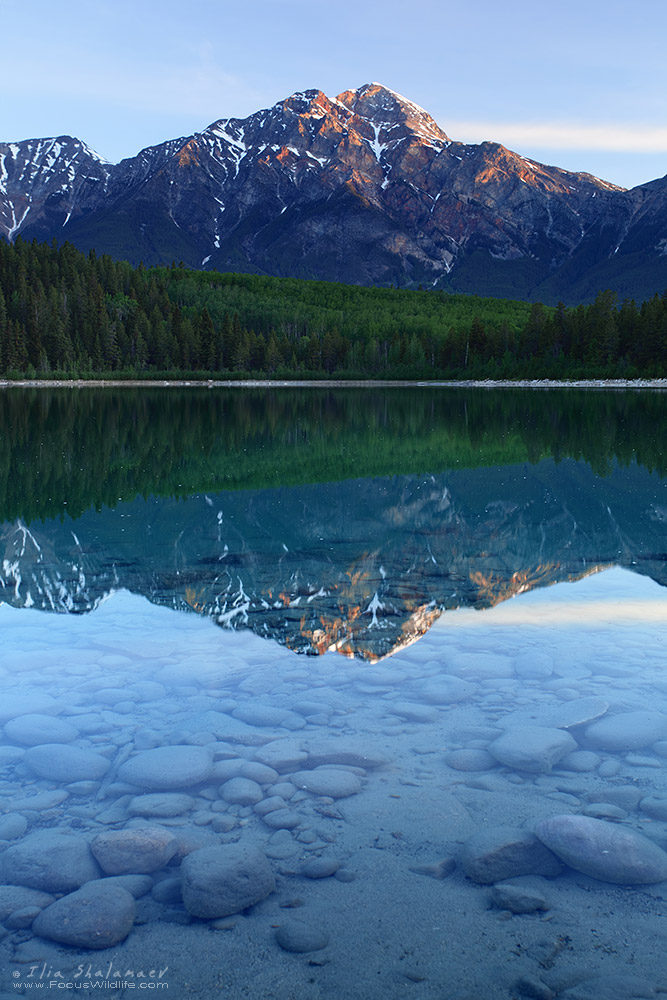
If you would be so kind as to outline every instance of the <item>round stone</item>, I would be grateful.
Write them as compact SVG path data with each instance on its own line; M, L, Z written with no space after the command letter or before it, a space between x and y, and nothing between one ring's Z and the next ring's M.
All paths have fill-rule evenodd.
M239 776L231 779L223 784L220 790L220 795L223 800L231 804L250 805L254 805L261 801L263 797L263 793L261 787L255 781Z
M27 821L24 816L19 813L13 812L0 817L0 840L11 840L19 838L26 832L28 825Z
M317 795L329 796L333 798L342 798L358 793L361 789L361 782L357 776L346 771L338 770L332 767L325 767L309 771L298 771L291 775L291 780L296 786Z
M569 753L577 749L577 744L570 734L563 730L545 727L525 725L507 730L489 745L488 750L495 759L511 768L536 773L548 773L554 764Z
M144 788L155 790L164 790L188 787L202 783L210 777L213 767L211 753L207 748L182 745L175 745L156 748L140 752L120 766L118 774L119 780Z
M109 875L138 874L148 874L165 866L177 851L178 841L172 833L160 827L133 827L120 830L113 830L99 834L91 843L91 850L104 872Z
M586 816L565 814L551 817L540 822L535 829L537 837L565 863L576 870L603 881L621 884L648 884L667 880L667 853L633 829Z
M294 953L305 953L320 950L326 947L329 942L329 937L325 932L315 925L299 920L290 920L281 925L276 932L276 941L283 950Z
M266 856L257 848L239 843L202 848L186 856L181 864L183 901L188 912L194 916L210 919L229 915L241 911L265 898L275 889L275 880Z
M304 864L301 869L301 874L307 878L312 879L319 879L329 877L333 875L339 870L341 863L338 859L323 857L321 858L314 858Z
M4 922L8 916L18 910L28 907L36 907L43 908L54 901L54 895L27 887L11 885L1 885L0 890L0 922Z
M35 934L63 944L93 949L102 949L114 946L126 938L133 927L136 910L134 897L126 890L117 886L104 886L102 882L91 886L86 886L57 900L41 912L32 925Z
M479 748L465 748L452 751L446 754L445 761L448 766L456 770L467 772L485 771L497 767L497 761L487 750Z
M108 770L110 765L108 760L92 751L73 746L56 743L48 743L30 747L25 753L24 761L33 772L39 776L54 781L70 783L81 780L95 780L101 778Z
M67 722L56 717L43 714L33 713L24 715L9 721L5 726L5 735L10 741L29 746L58 743L68 743L77 738L78 730Z

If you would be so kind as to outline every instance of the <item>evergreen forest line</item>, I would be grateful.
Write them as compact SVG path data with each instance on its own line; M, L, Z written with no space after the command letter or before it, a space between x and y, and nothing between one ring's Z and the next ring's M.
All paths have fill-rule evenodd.
M396 387L360 389L323 387L291 389L160 388L123 386L115 390L7 387L0 395L0 522L76 518L92 508L99 509L153 496L177 498L239 490L261 490L353 479L437 474L453 469L498 468L534 464L546 459L585 462L601 477L618 467L640 467L662 478L667 475L667 456L657 428L666 425L667 395L661 391L598 392L570 389L538 393L524 389L488 390Z
M573 308L451 294L440 291L376 288L244 274L191 271L180 265L169 268L147 268L76 250L72 245L28 243L19 238L12 244L0 241L0 374L5 378L167 378L392 379L659 378L667 375L667 291L638 305L633 301L618 303L614 292L600 292L592 304Z

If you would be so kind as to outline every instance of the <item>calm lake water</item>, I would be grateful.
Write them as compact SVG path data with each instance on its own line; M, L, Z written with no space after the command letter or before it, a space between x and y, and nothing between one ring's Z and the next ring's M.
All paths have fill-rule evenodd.
M658 392L403 389L128 390L4 390L0 395L0 726L0 999L45 990L107 989L126 997L143 987L182 998L510 1000L636 1000L667 994L664 909L667 892L667 396Z

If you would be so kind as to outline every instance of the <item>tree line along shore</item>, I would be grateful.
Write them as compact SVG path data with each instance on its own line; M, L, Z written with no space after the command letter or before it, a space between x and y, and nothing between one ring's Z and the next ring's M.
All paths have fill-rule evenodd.
M19 238L12 244L0 241L0 375L6 379L157 379L318 379L448 380L499 379L655 379L667 376L667 291L639 304L632 300L619 303L614 293L602 290L591 304L570 307L450 294L441 291L367 287L247 274L192 271L181 265L150 268L79 251L70 244L27 243Z

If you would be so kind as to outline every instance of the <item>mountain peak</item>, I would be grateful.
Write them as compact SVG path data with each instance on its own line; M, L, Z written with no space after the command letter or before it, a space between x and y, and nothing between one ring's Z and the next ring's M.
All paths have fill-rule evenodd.
M337 101L359 116L368 120L376 126L380 126L399 122L428 141L439 143L449 143L450 139L429 114L423 108L394 91L377 82L365 84L355 90L346 91L338 95Z

